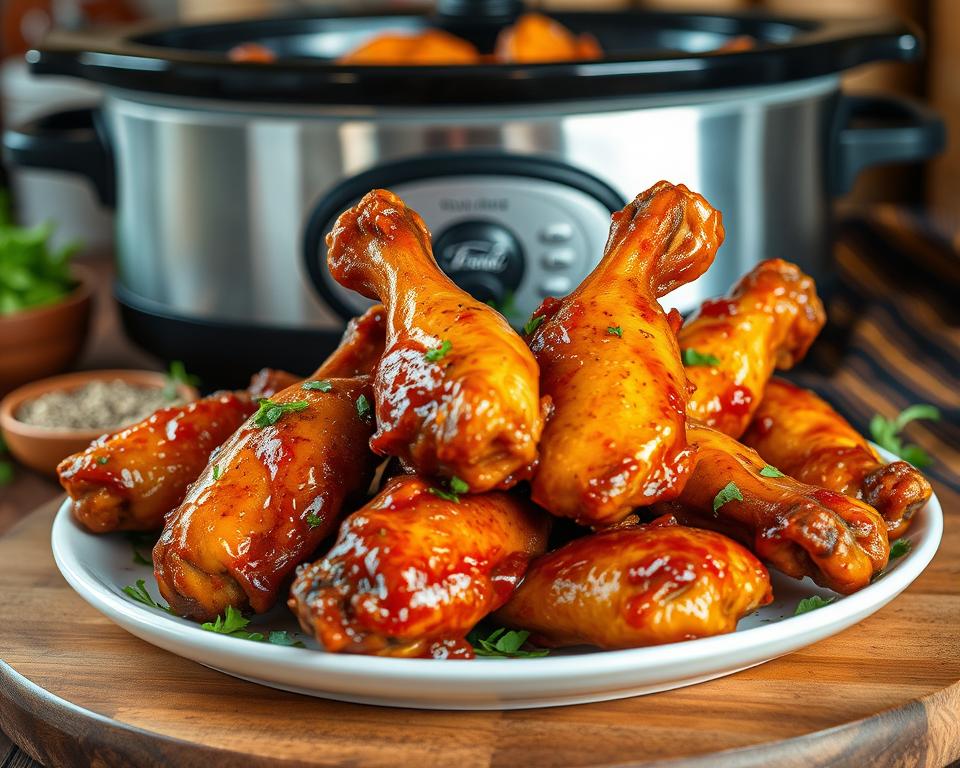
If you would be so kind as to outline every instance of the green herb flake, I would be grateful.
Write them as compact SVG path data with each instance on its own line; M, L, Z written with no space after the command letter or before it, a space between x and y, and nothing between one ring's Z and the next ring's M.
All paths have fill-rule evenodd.
M253 424L258 427L262 428L274 425L287 413L298 412L304 410L309 406L309 402L305 400L296 401L285 403L277 403L268 398L259 400L259 408L253 418Z
M435 487L431 487L427 489L429 493L442 499L448 501L455 503L459 503L459 497L456 493L448 491Z
M870 422L869 427L872 438L878 445L919 468L928 467L933 461L923 448L914 444L904 445L900 433L910 422L920 419L934 421L939 421L942 415L935 406L927 404L914 404L905 409L894 419L888 419L879 414L875 414Z
M821 608L835 601L836 598L825 599L818 595L814 595L800 600L794 614L796 616Z
M109 460L109 456L101 456L96 459L97 464L102 466L103 465L107 464Z
M359 417L365 421L370 421L372 417L372 407L367 397L363 394L360 394L356 401L356 409Z
M431 349L424 353L425 359L429 362L437 362L446 356L452 348L452 342L448 340L444 340L438 348Z
M524 336L525 335L529 336L535 332L545 320L544 316L540 315L541 316L533 315L523 327Z
M485 637L481 637L479 631L474 629L467 638L473 647L477 656L509 658L535 658L549 655L549 649L524 648L530 635L529 631L521 630L508 630L503 627L495 630Z
M713 501L713 511L715 513L725 504L731 501L743 501L743 497L741 492L737 485L731 481L720 490L716 495Z
M321 517L315 513L308 513L306 517L306 521L310 529L316 528L322 525L324 521L322 517Z
M266 641L271 644L290 647L305 648L304 643L298 640L287 631L275 631L268 632Z
M145 587L145 579L138 579L135 586L126 586L122 588L123 593L138 602L149 607L164 611L170 613L170 608L159 604L154 600Z
M179 360L175 360L170 363L163 392L165 398L170 401L178 399L179 393L179 388L181 385L194 387L200 385L200 379L196 376L188 373L183 362Z
M695 366L718 365L720 362L719 358L712 354L706 353L701 353L694 349L690 348L682 350L682 361L685 366Z
M623 335L623 330L621 326L608 326L606 330L607 334L616 336L621 339Z
M200 625L203 630L251 641L262 642L265 638L262 633L244 631L250 620L244 617L241 612L232 606L228 605L223 616L218 616L214 622L207 622Z
M773 478L784 477L785 475L780 471L776 468L771 465L767 464L759 471L760 475L764 477Z
M302 389L310 391L319 391L325 393L332 391L332 383L327 380L317 380L315 381L307 381L302 384Z
M154 564L152 560L152 549L156 542L156 536L147 533L139 532L127 532L125 535L131 546L132 552L132 560L134 564L152 567ZM145 550L150 554L144 555L140 550Z
M890 560L902 557L911 551L912 547L912 543L909 539L901 538L891 543L890 550Z
M14 479L14 466L12 462L6 461L0 461L0 487L10 485Z
M469 485L464 481L458 477L452 476L449 481L449 486L451 491L456 494L465 494L469 492Z

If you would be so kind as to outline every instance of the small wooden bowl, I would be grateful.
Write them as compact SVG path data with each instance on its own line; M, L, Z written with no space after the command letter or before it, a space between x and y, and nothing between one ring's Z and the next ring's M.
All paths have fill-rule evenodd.
M77 359L87 337L94 285L93 275L82 267L74 266L72 272L78 284L72 292L56 303L0 317L0 397L19 385L66 370Z
M160 372L133 370L101 370L74 373L48 378L25 385L8 394L0 403L0 427L10 452L18 462L43 474L54 474L57 466L62 459L85 448L94 440L104 434L104 429L81 430L66 428L53 428L30 425L16 419L15 415L22 404L52 391L72 390L96 380L108 381L121 380L134 386L164 388L168 377ZM196 388L179 383L178 392L185 401L193 401L199 396Z

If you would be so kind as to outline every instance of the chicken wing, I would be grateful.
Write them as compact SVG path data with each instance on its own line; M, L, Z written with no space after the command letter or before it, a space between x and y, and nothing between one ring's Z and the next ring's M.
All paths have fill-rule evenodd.
M518 18L514 24L502 30L497 39L494 56L497 61L505 63L537 63L571 61L601 58L603 52L598 42L592 35L586 34L576 35L554 19L539 13L525 13Z
M762 564L744 547L715 532L678 526L672 517L648 526L616 528L580 538L532 562L519 588L496 616L497 623L531 632L534 643L549 646L589 645L612 650L675 642L734 631L739 619L772 600L769 576Z
M687 404L688 416L734 437L739 437L747 427L774 368L788 369L801 359L825 323L825 312L812 280L793 264L778 258L761 263L741 279L728 297L705 302L697 313L683 325L678 335L689 381L696 387Z
M370 484L377 461L366 445L374 427L362 404L373 397L368 377L326 379L322 390L296 385L261 403L260 410L222 446L179 507L170 513L152 555L159 589L175 613L198 620L211 620L229 607L265 612L274 605L281 585L297 565L309 557L340 520L341 511L360 499Z
M191 404L163 409L137 424L98 439L87 449L64 460L57 468L60 482L73 501L73 514L89 531L100 533L121 530L152 531L162 528L164 515L182 502L189 485L195 481L208 463L211 453L231 435L256 408L256 401L273 395L299 382L301 377L282 371L264 369L253 377L247 391L216 394ZM351 321L338 347L313 375L313 379L369 374L383 352L385 333L385 313L382 305L374 305L362 316Z
M292 588L289 604L303 626L327 651L399 656L472 657L465 635L479 620L505 602L525 572L528 561L545 550L550 518L516 496L502 493L462 496L456 501L436 495L430 485L420 478L409 476L393 479L378 496L343 522L337 542L325 558L300 570Z
M715 529L746 543L765 562L794 578L809 576L817 583L844 594L851 593L869 584L873 576L885 567L890 553L885 524L878 513L862 502L833 491L804 484L769 466L757 453L717 430L690 422L687 429L688 440L697 447L696 468L677 500L657 506L659 512L674 514L682 524Z
M439 29L429 29L413 34L386 33L378 35L340 58L337 63L341 65L368 65L391 66L418 65L468 65L480 63L480 54L470 42Z
M375 374L377 430L370 445L376 453L397 456L421 474L460 478L475 492L511 485L521 478L535 459L544 410L539 397L537 365L531 352L499 313L465 293L441 272L433 258L429 234L421 218L390 191L374 190L340 216L327 240L330 271L342 285L383 301L387 310L387 347Z
M780 470L800 481L861 499L878 511L886 522L888 536L891 540L905 533L915 512L929 500L933 490L921 472L905 461L884 464L869 444L846 420L816 394L774 377L767 385L763 398L742 441Z
M573 518L586 525L614 523L635 508L677 495L692 465L692 453L687 447L684 430L687 386L674 332L656 298L701 275L711 263L724 236L720 213L688 188L661 181L614 216L603 260L575 291L563 300L547 299L530 322L536 326L529 341L540 366L542 391L553 400L554 409L540 441L540 464L533 481L533 500L556 515Z
M190 483L194 481L206 465L212 451L229 437L256 408L252 400L245 392L220 392L188 404L161 409L143 421L111 434L100 437L86 449L63 460L57 468L60 483L73 501L72 510L74 518L92 533L157 530L162 526L164 515L181 502Z

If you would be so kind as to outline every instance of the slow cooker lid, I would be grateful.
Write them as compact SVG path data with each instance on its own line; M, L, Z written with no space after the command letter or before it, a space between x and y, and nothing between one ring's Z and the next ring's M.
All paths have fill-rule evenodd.
M452 24L446 16L395 14L280 17L212 24L131 29L109 37L54 33L42 49L28 53L34 72L76 76L114 87L203 98L307 104L460 105L558 102L775 84L833 74L867 62L887 59L910 60L920 55L919 36L903 23L895 20L815 21L756 14L685 14L650 12L587 12L550 14L572 31L595 34L606 54L601 60L542 64L488 64L465 66L341 66L335 59L380 32L415 31L432 26L445 26L488 50L491 38L490 21ZM231 62L226 53L239 44L252 42L262 44L278 54L275 63ZM758 42L752 50L719 53L718 48L744 34Z

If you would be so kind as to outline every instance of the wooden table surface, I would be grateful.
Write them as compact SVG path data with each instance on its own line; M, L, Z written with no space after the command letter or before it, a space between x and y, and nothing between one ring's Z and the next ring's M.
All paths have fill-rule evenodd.
M909 592L866 622L799 653L719 681L641 699L547 710L506 713L423 713L331 703L260 688L183 661L125 635L74 597L83 621L117 647L135 645L142 668L162 672L158 692L184 716L181 733L202 734L204 717L222 725L214 706L228 707L250 731L250 739L274 737L276 746L327 764L433 765L439 758L477 765L653 764L649 760L767 743L768 752L735 751L725 756L723 765L813 765L875 766L912 765L936 768L960 757L960 510L960 496L953 481L960 473L955 457L956 446L922 434L919 441L945 460L930 473L947 515L944 546L934 563ZM81 367L160 367L123 338L107 292L108 267L99 267L104 283L92 337ZM59 496L59 488L49 480L19 469L14 484L0 490L0 538L35 508ZM858 392L863 380L872 381L869 370L858 378L832 378L820 392L851 393L847 412L900 409L902 397L883 382ZM103 713L137 723L137 706L124 706L120 695L89 699L103 702ZM34 763L0 734L0 768L25 767ZM49 510L20 526L12 537L40 541ZM311 755L303 729L322 729L329 753ZM956 351L957 325L948 313L941 340ZM942 382L948 415L956 410L956 379ZM832 318L863 312L845 295ZM801 372L798 379L814 387L819 373ZM933 323L938 321L938 306L928 303ZM956 372L956 360L947 356L948 374ZM44 577L34 574L63 589L58 576ZM103 683L116 679L116 670L109 670ZM204 759L204 766L227 763ZM216 732L205 737L217 743Z

